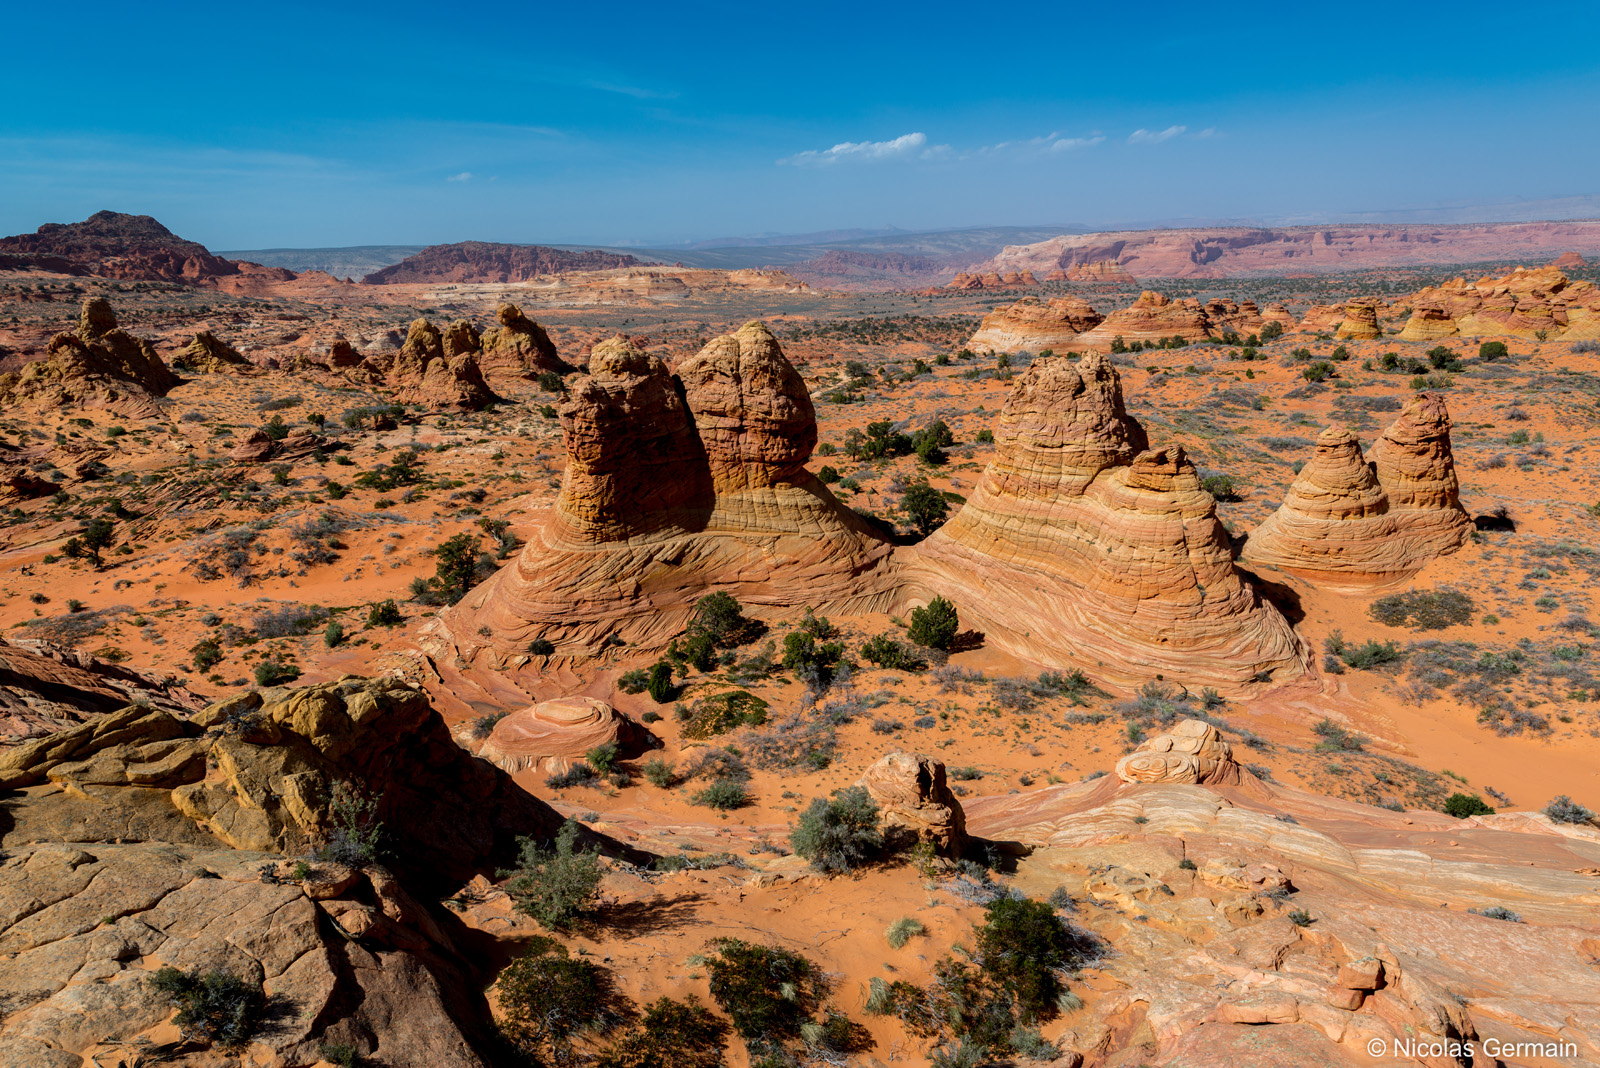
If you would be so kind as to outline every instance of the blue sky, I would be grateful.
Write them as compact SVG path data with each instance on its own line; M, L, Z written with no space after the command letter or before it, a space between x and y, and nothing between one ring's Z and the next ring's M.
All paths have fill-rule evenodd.
M6 18L11 47L0 77L0 234L111 209L155 215L177 232L219 249L468 240L639 243L852 227L926 229L992 224L1080 223L1098 227L1188 219L1317 221L1433 207L1600 194L1600 6L1555 4L1527 10L1500 4L793 4L145 5L13 5Z

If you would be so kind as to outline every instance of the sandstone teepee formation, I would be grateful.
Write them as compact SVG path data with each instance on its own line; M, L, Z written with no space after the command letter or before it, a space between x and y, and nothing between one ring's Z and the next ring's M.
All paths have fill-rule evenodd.
M1008 306L997 309L984 316L978 329L967 342L967 347L975 351L1023 352L1036 353L1046 350L1066 351L1080 335L1101 323L1104 317L1083 300L1075 297L1061 297L1046 301L1035 297L1026 297Z
M95 297L84 300L76 333L58 333L49 344L45 359L28 362L19 372L0 373L0 405L33 404L48 407L103 408L124 416L143 417L159 415L160 409L154 400L165 395L180 382L150 343L119 328L113 308L105 298Z
M1215 515L1215 504L1179 445L1149 450L1145 431L1124 409L1119 377L1105 357L1090 353L1075 366L1065 356L1038 360L1019 378L998 422L996 456L961 512L922 544L903 551L907 575L928 595L941 594L956 602L963 621L984 632L989 642L1035 662L1077 665L1113 682L1137 684L1162 674L1188 684L1238 689L1254 682L1281 681L1304 671L1303 650L1284 617L1235 568L1227 535Z
M1432 393L1418 394L1372 448L1370 462L1364 458L1355 436L1343 426L1330 427L1320 435L1314 454L1293 483L1281 508L1250 536L1244 551L1250 561L1297 574L1325 587L1357 589L1404 580L1436 557L1459 549L1473 525L1460 503L1449 438L1450 421L1443 397Z
M562 491L518 558L437 620L433 636L463 660L499 668L521 666L531 640L549 641L560 655L594 655L614 641L658 648L683 629L697 599L715 590L729 591L748 608L862 610L891 608L890 545L842 504L805 468L816 441L815 414L804 383L764 324L752 321L733 334L716 338L672 374L661 361L617 337L594 347L587 375L574 379L560 413L569 458Z

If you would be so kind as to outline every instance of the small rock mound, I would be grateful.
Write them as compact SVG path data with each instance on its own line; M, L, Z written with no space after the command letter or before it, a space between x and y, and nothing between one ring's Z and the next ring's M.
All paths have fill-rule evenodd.
M1350 301L1345 306L1345 316L1335 331L1335 336L1340 339L1361 340L1369 340L1383 337L1383 332L1378 320L1378 305L1372 301Z
M263 430L257 429L250 432L229 454L230 460L241 463L256 463L271 460L295 459L309 456L328 446L328 440L321 435L306 431L292 433L281 439L275 440Z
M26 364L20 372L0 373L0 404L34 403L108 409L119 414L138 417L160 414L154 399L163 396L180 382L148 341L121 331L110 303L98 296L84 301L77 334L59 333L51 340L45 359Z
M857 784L866 789L878 807L886 839L892 848L904 848L924 841L932 844L938 857L958 859L967 847L964 810L947 784L945 765L925 756L897 751L883 756L867 769Z
M230 345L222 341L209 331L200 331L195 334L191 343L173 357L172 366L187 371L201 373L217 373L240 370L251 366L250 361Z
M627 749L639 742L640 730L607 703L594 698L571 696L541 702L499 720L479 751L479 756L512 773L533 769L554 774L565 772L592 750L610 743Z
M1115 771L1119 778L1128 783L1196 784L1203 785L1236 785L1242 780L1242 770L1233 758L1231 747L1211 725L1199 720L1186 719L1178 722L1170 732L1149 737L1132 753L1118 761Z
M501 304L497 316L500 325L485 333L482 340L483 352L480 359L485 373L505 373L528 377L547 371L564 375L574 369L561 358L555 346L542 326L525 315L516 304Z
M419 404L435 410L449 409L476 411L500 400L484 380L478 361L478 338L476 330L469 323L459 322L451 327L447 338L427 319L413 321L400 351L394 358L387 371L387 383L398 402Z
M1119 336L1125 342L1156 342L1175 336L1190 342L1204 341L1213 335L1212 327L1198 299L1190 298L1176 301L1158 292L1144 291L1132 306L1112 312L1097 326L1083 335L1081 341L1083 345L1105 352Z
M966 346L975 351L1025 352L1034 354L1046 350L1066 351L1080 335L1100 324L1105 318L1087 303L1075 297L1063 297L1044 301L1033 296L987 314Z

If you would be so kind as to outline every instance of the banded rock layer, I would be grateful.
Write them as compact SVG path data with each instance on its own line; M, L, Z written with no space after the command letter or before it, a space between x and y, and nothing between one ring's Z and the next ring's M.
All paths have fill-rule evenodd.
M1100 324L1105 318L1084 301L1073 297L1057 298L1045 301L1029 296L1006 307L997 309L984 317L978 329L967 342L967 347L977 351L1026 352L1035 354L1042 351L1064 349L1072 344L1080 335Z
M1137 684L1161 673L1189 684L1241 689L1256 681L1288 679L1304 671L1303 651L1285 618L1251 586L1233 564L1229 539L1215 516L1215 504L1179 445L1149 450L1145 430L1125 412L1119 376L1103 356L1091 353L1074 366L1065 356L1037 360L1019 378L1001 413L995 457L962 510L925 542L903 551L906 570L922 590L947 596L957 604L964 622L984 632L990 642L1033 661L1081 666L1114 682Z
M451 648L459 659L494 668L521 668L529 641L540 638L554 643L558 655L594 655L616 638L642 647L662 646L685 626L695 601L714 590L725 590L758 612L763 608L850 611L891 607L890 545L843 505L804 467L816 442L815 414L804 383L764 324L752 321L733 334L716 338L672 375L661 361L617 337L594 347L587 375L575 378L560 413L569 458L558 502L542 518L517 560L472 592L434 625L435 652Z
M1600 290L1590 281L1571 281L1559 268L1552 266L1533 269L1519 267L1498 279L1485 277L1470 283L1461 277L1420 291L1414 297L1412 315L1399 336L1404 340L1423 341L1456 335L1467 337L1506 335L1534 339L1540 337L1573 340L1600 338Z
M1414 398L1393 425L1385 431L1366 460L1353 433L1339 425L1321 432L1314 454L1293 483L1282 506L1251 535L1243 551L1252 562L1279 568L1331 588L1362 588L1404 580L1435 558L1459 549L1473 525L1460 503L1449 438L1450 421L1443 398L1426 392Z

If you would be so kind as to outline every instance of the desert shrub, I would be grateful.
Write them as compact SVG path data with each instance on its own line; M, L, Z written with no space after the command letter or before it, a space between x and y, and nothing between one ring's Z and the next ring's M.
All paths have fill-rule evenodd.
M380 862L387 856L387 832L383 823L377 818L378 802L357 787L346 783L337 783L329 802L330 816L329 825L312 855L314 859L342 864L358 868Z
M827 689L834 680L843 657L844 645L836 641L818 641L818 635L805 629L799 629L784 635L782 665L820 692ZM825 618L822 623L827 626Z
M300 677L301 672L297 666L280 662L269 658L258 663L255 668L253 674L257 686L273 686L291 682Z
M759 725L766 722L768 703L746 690L729 690L697 700L692 707L691 714L683 730L684 737L697 740L713 737L745 725Z
M643 692L649 684L650 674L649 669L639 668L623 673L617 680L618 687L624 692L630 694L637 694Z
M483 740L489 738L499 721L509 714L508 712L496 712L474 718L471 730L471 734L474 739Z
M997 982L1014 997L1022 1020L1030 1021L1052 1015L1061 986L1057 969L1074 968L1099 956L1101 950L1098 938L1062 920L1057 911L1045 902L1002 897L987 905L985 921L974 929L976 955L985 974Z
M1504 358L1509 354L1506 344L1500 341L1487 341L1480 344L1479 353L1480 359L1489 362Z
M424 604L437 605L455 604L475 585L493 573L495 566L493 559L481 551L481 541L477 536L464 532L446 539L434 549L435 562L435 575L431 578L418 578L413 581L411 592L414 598Z
M224 654L218 641L213 638L205 638L190 648L193 665L197 671L206 672L224 659Z
M819 470L817 474L818 480L825 485L831 485L840 481L842 476L838 470L830 465L823 465Z
M714 780L705 787L691 796L692 803L721 811L729 811L736 810L750 804L752 799L747 786L743 781L723 778Z
M1420 630L1441 629L1470 621L1473 613L1473 600L1464 592L1451 586L1432 591L1409 591L1380 598L1372 604L1368 612L1374 620L1389 626L1404 626Z
M267 1009L267 999L260 985L219 969L182 971L170 966L158 970L146 980L153 989L166 996L178 1010L174 1021L185 1037L227 1050L243 1049L261 1025Z
M608 742L590 749L585 753L585 758L589 765L602 775L607 774L614 768L618 755L618 745L614 742Z
M1314 922L1313 916L1305 908L1297 908L1289 913L1287 918L1297 927L1306 927L1310 925Z
M919 921L911 917L902 917L891 924L886 930L885 935L886 939L892 948L897 949L903 948L911 938L926 933L926 927Z
M1469 908L1467 912L1484 917L1508 922L1519 923L1523 922L1520 914L1510 909L1500 906L1491 906L1482 908Z
M1201 487L1218 501L1236 501L1240 499L1233 479L1229 475L1219 473L1207 475L1201 479Z
M678 776L672 763L660 758L652 758L642 766L641 771L647 781L658 788L667 789L677 784Z
M645 688L653 700L660 704L669 702L676 696L677 688L673 683L672 667L667 661L662 660L655 663L649 670Z
M586 786L595 785L599 775L595 769L584 762L574 762L566 770L548 775L545 780L547 786L553 789L564 789L575 786Z
M562 929L570 926L592 903L603 876L598 849L582 850L576 846L580 825L569 817L559 829L552 848L546 848L530 837L518 838L519 854L516 868L498 873L502 878L510 877L503 887L514 900L516 910L530 916L548 929Z
M1333 363L1325 360L1319 360L1311 363L1301 371L1301 376L1309 382L1318 383L1334 376L1335 370Z
M696 603L689 625L689 634L705 634L718 648L730 648L756 640L766 631L765 625L744 615L740 603L727 592L718 591L701 598Z
M710 942L705 962L711 997L728 1016L734 1028L753 1053L776 1052L786 1042L800 1038L801 1025L810 1022L828 994L824 972L804 957L785 949L754 944L730 937Z
M632 1026L610 1044L598 1057L598 1068L724 1068L723 1044L729 1028L722 1020L702 1006L695 995L691 994L682 1003L663 996L645 1008L642 1021Z
M865 787L855 786L835 791L831 799L815 798L800 817L788 840L794 853L806 859L819 871L844 872L875 857L884 844L878 825L879 811Z
M1444 804L1444 812L1455 818L1462 819L1477 815L1494 814L1495 809L1487 805L1479 795L1460 792L1451 795Z
M888 670L919 671L927 667L926 661L916 655L908 646L885 635L878 635L861 644L860 651L862 658Z
M1036 691L1052 696L1060 696L1068 698L1074 706L1087 705L1087 697L1091 695L1105 697L1106 693L1095 686L1081 669L1073 669L1067 672L1046 671L1039 675L1035 684Z
M535 1065L569 1064L577 1058L572 1041L582 1034L603 1031L622 1016L609 974L590 961L572 958L565 947L549 937L533 938L526 952L503 971L495 983L501 1012L500 1029L505 1038Z
M1363 750L1364 738L1350 731L1326 717L1312 726L1312 730L1324 740L1316 747L1322 751L1353 752Z
M959 630L959 618L955 606L942 596L935 596L928 605L913 609L907 636L915 643L932 649L949 650Z
M740 738L739 745L751 764L765 770L781 770L795 768L819 770L830 765L837 742L834 717L827 709L839 709L839 703L830 703L820 715L807 715L797 711L771 721L760 729L747 729Z
M913 525L922 536L926 537L944 523L949 511L949 505L942 493L923 482L908 487L902 495L901 507Z
M329 648L335 648L344 641L344 627L338 620L331 620L325 625L323 637L325 646Z
M309 633L328 617L328 610L320 606L289 603L258 611L251 620L251 629L257 637L266 639L305 635Z
M1558 795L1543 810L1545 815L1555 822L1569 824L1582 824L1594 821L1595 813L1584 806L1574 801L1567 795Z
M390 599L376 603L370 607L366 622L368 628L380 626L390 628L404 624L405 619L394 600Z
M1441 345L1430 349L1427 353L1430 364L1435 370L1450 371L1456 371L1461 369L1459 359L1455 353L1447 347Z
M528 654L547 657L555 653L555 646L550 640L543 638L537 638L530 641L527 648Z
M1339 654L1346 665L1359 670L1368 670L1386 664L1402 660L1405 655L1397 643L1370 640L1359 646L1345 646Z

